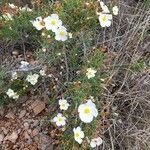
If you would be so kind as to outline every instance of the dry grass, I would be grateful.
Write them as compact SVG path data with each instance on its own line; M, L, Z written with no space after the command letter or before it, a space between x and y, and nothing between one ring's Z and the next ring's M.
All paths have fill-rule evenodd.
M137 62L138 60L145 59L149 64L149 50L150 46L148 41L150 38L148 32L150 25L150 12L148 9L146 12L144 6L139 3L135 8L128 6L123 3L120 3L120 13L119 20L116 18L111 29L111 31L104 31L99 37L103 36L103 41L99 40L97 45L101 44L108 45L108 50L109 54L114 55L111 61L107 62L107 66L110 72L110 78L106 81L105 88L102 99L107 102L112 112L114 111L119 114L117 117L112 113L108 119L110 123L109 128L104 129L103 132L105 139L104 138L105 143L103 145L102 149L109 150L146 150L150 149L150 111L150 74L149 76L150 70L145 68L141 69L139 73L132 73L131 68L132 64ZM109 37L107 36L109 32Z

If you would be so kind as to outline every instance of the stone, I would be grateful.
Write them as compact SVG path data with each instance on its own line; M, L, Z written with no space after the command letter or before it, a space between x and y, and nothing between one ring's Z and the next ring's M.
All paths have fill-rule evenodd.
M33 109L33 110L35 114L36 115L42 112L45 108L45 103L41 101L37 100L36 101L32 103L30 108Z
M39 122L40 121L36 120L33 122L33 127L34 127L38 126Z
M15 50L11 52L13 53L12 54L16 56L20 53L16 50Z
M38 148L41 150L53 150L52 139L48 136L44 134L41 133L39 139Z
M8 113L5 117L9 119L15 119L15 115L14 114L10 112L11 113Z
M22 110L19 115L19 117L20 119L25 116L26 112L26 110Z
M19 135L21 131L21 129L18 129L17 132Z
M26 121L24 124L24 128L25 130L29 129L29 125Z
M30 139L30 137L28 133L27 132L26 130L24 133L24 138L26 139Z
M29 129L27 130L28 134L31 134L33 132L31 131L33 130Z
M39 134L39 130L35 128L32 132L32 135L33 137Z
M4 134L0 134L0 145L2 143L4 138Z
M9 132L8 131L5 127L1 127L1 128L5 135Z
M6 140L8 140L12 142L13 143L15 143L18 138L18 136L17 132L13 132L11 135L7 136Z

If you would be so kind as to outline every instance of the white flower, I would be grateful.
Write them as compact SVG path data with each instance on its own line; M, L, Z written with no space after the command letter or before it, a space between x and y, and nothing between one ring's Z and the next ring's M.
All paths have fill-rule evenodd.
M53 120L59 128L59 126L65 126L66 122L66 117L65 117L60 113L58 113L56 117L53 118Z
M13 20L13 15L9 13L6 13L1 16L6 20Z
M118 15L119 10L118 7L119 6L114 6L112 9L114 15Z
M94 103L90 100L88 100L87 103L79 105L78 109L79 115L79 116L82 122L83 121L85 123L90 123L93 119L93 118L98 116L98 111Z
M20 68L27 68L29 64L29 63L25 61L21 61L20 64L21 62Z
M44 36L46 35L43 31L41 35Z
M24 12L28 11L26 12L32 12L32 9L31 9L27 6L21 8L20 6L19 9L20 11Z
M69 38L72 38L72 33L68 33Z
M47 35L47 38L51 38L51 36L49 35Z
M59 100L60 109L63 110L67 110L69 106L69 103L66 101L68 100L62 99Z
M10 97L12 97L14 95L14 91L11 89L7 89L9 90L5 93Z
M39 30L43 29L45 27L45 23L43 21L42 17L38 17L33 21L31 21L31 22L36 29Z
M11 80L14 80L18 78L17 72L12 72L12 76Z
M67 30L65 27L62 26L56 30L55 35L55 39L58 41L66 41L68 37Z
M73 129L74 134L74 138L76 142L77 141L80 145L81 144L83 140L82 140L84 137L84 132L80 129L82 128L78 126L78 127Z
M19 98L19 95L11 89L8 89L8 91L6 93L10 98L17 99Z
M52 14L52 15L45 18L44 19L43 21L45 22L45 26L47 30L52 30L54 33L57 29L57 28L62 26L62 22L59 18L57 14Z
M46 52L47 49L44 47L42 49L43 52Z
M26 80L33 85L35 85L38 81L39 75L37 74L31 74L27 76Z
M40 72L39 72L41 76L46 76L45 70L40 70Z
M110 13L109 9L108 8L104 3L105 2L100 1L100 5L103 11L101 12L106 13Z
M100 13L99 18L100 25L103 27L109 27L111 24L112 18L112 14L108 14Z
M89 79L95 77L95 74L97 71L91 68L88 68L86 74L86 75L88 78Z
M18 7L13 4L9 3L8 3L9 7L13 9L16 9Z
M95 138L91 140L90 145L93 149L94 148L97 146L100 146L102 143L103 142L101 138L99 137L97 138Z

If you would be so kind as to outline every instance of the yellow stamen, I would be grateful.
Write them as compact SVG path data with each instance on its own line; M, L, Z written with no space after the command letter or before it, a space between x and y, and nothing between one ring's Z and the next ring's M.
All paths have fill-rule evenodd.
M64 30L63 32L62 30L60 33L61 36L64 36L65 34Z
M76 133L75 136L76 137L78 138L79 137L79 133Z
M103 16L102 19L103 22L107 21L106 20L106 16Z
M56 20L52 19L54 20L51 20L51 24L55 26L56 24Z
M89 114L90 113L90 109L88 107L84 109L84 112L85 114Z
M61 122L63 120L60 118L58 118L58 121Z

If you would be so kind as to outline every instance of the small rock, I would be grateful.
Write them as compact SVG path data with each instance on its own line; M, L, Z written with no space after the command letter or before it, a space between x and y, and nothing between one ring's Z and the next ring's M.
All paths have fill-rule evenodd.
M30 134L33 132L31 131L33 130L29 129L26 131Z
M15 132L14 132L6 138L8 140L12 142L13 143L15 143L18 138L18 134Z
M31 104L31 110L32 108L35 114L36 115L42 112L45 108L45 103L41 101L37 100L35 102Z
M27 113L26 116L29 116L29 113Z
M19 135L21 131L21 129L18 129L17 132Z
M39 136L35 136L34 139L35 142L38 143L39 143L40 139L39 140Z
M8 113L5 117L9 119L15 119L15 115L14 114L10 112L11 113Z
M5 127L1 127L1 128L5 135L9 132L8 131Z
M16 56L20 53L16 50L11 53Z
M32 135L33 137L39 134L39 130L35 128L32 132Z
M26 130L24 133L24 138L26 139L30 139L30 137L28 133L27 132Z
M33 127L34 127L38 126L39 122L38 120L34 120L32 126Z
M25 116L26 112L26 110L22 110L19 115L19 117L20 119Z
M32 123L33 121L33 119L24 119L23 122L25 122Z
M4 138L4 134L0 134L0 145L2 143Z
M26 121L24 124L24 126L25 130L29 129L29 125Z
M38 148L41 150L52 150L53 149L52 140L49 136L42 134L40 134L40 143L38 143Z

